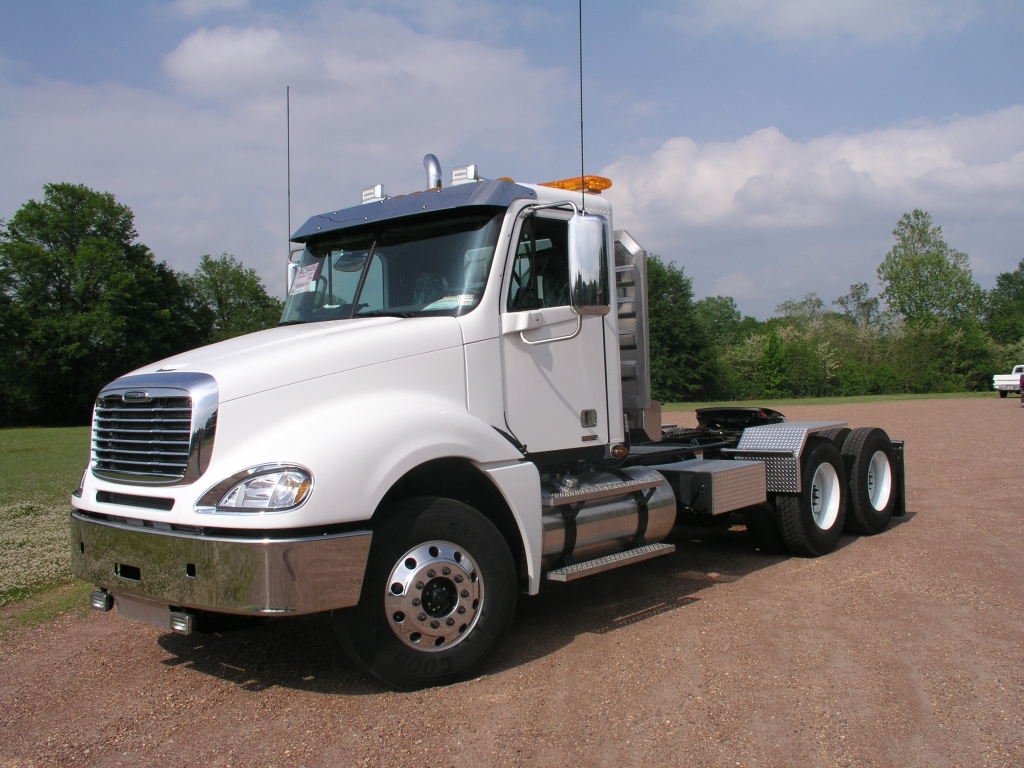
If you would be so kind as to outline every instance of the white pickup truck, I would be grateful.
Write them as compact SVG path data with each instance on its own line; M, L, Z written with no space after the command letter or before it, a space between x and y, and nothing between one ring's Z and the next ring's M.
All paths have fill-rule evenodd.
M1002 374L993 376L993 389L997 390L1001 398L1005 398L1011 393L1019 396L1024 390L1024 365L1018 365L1013 368L1012 374Z
M539 185L480 179L475 165L457 169L444 189L435 157L427 156L428 190L387 198L380 185L364 191L361 204L312 217L291 237L300 247L289 264L289 293L280 326L164 359L115 380L99 392L94 411L91 460L72 499L71 554L73 573L96 585L91 605L184 634L218 613L279 618L329 610L340 643L359 666L396 688L411 689L463 680L482 671L512 624L519 594L536 595L546 582L572 580L674 552L671 534L678 522L714 523L739 512L761 550L819 557L834 549L843 531L875 535L905 511L902 444L875 427L850 430L841 422L792 423L766 408L705 409L695 429L661 428L660 405L650 397L645 252L627 232L614 231L604 178L587 176Z

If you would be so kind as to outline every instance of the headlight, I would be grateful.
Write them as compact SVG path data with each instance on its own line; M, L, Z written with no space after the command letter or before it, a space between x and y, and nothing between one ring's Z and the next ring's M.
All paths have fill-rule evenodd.
M292 469L259 475L243 481L234 486L217 504L217 508L243 508L269 510L283 510L297 506L305 499L311 487L311 477L300 471Z
M260 512L283 512L299 506L308 498L313 486L312 476L307 470L292 466L271 465L255 467L235 475L219 483L204 494L197 504L197 511L206 513L220 511L231 513Z

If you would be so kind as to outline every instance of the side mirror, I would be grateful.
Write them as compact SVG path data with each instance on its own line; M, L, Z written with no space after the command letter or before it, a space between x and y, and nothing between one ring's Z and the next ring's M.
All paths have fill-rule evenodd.
M575 214L569 222L568 235L568 251L570 286L570 304L577 315L604 315L611 311L610 301L607 252L608 232L607 220L603 216L591 214L585 215Z

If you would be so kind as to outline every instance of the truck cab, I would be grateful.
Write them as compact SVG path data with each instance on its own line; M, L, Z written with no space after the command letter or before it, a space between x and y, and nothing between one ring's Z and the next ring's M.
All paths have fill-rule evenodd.
M646 309L646 253L626 232L613 230L611 205L599 194L611 181L591 176L538 185L482 179L474 166L457 169L446 189L432 176L428 190L387 198L379 185L363 192L361 204L312 217L294 233L287 300L279 327L194 350L141 368L108 384L97 396L92 432L92 458L71 503L72 568L96 586L92 605L185 634L211 614L285 617L329 610L340 641L355 663L392 686L408 689L451 682L480 673L510 627L519 593L536 594L545 581L568 581L675 551L666 540L680 519L720 520L740 511L763 546L814 556L829 552L849 519L859 532L878 533L902 507L902 446L879 431L849 430L841 423L792 424L765 408L703 414L697 430L661 429L659 405L651 399Z

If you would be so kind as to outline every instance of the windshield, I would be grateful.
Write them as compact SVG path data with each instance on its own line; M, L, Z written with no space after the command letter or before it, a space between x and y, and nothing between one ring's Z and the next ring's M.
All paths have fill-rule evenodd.
M477 209L472 213L465 211L447 214L442 218L396 221L373 232L348 235L308 244L302 254L282 315L281 324L324 321L376 315L413 316L461 315L473 310L480 301L491 265L504 210Z

